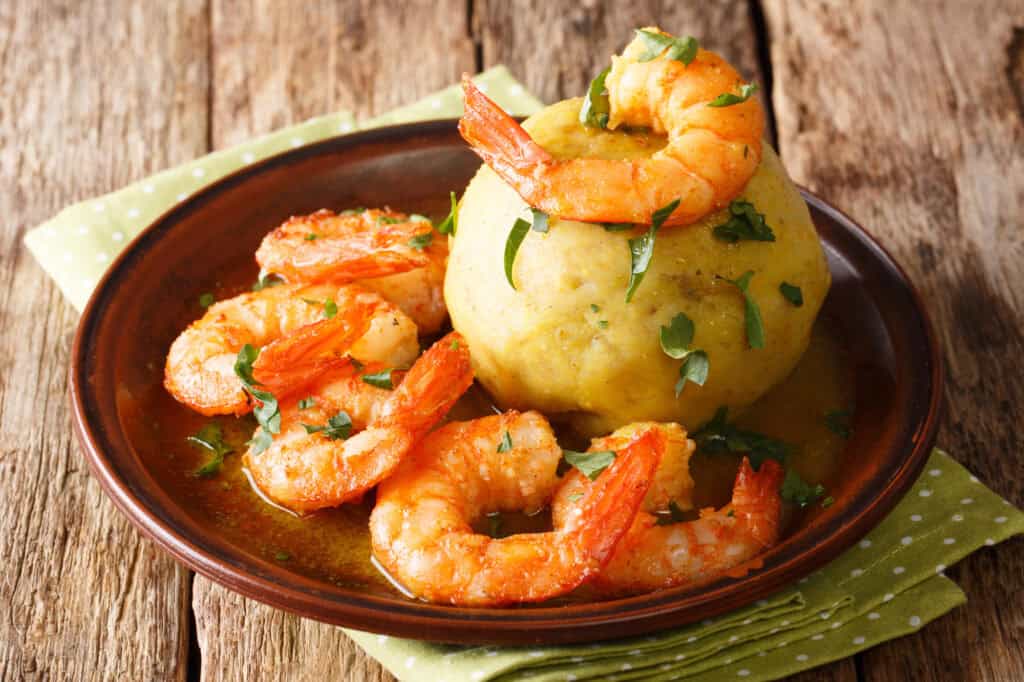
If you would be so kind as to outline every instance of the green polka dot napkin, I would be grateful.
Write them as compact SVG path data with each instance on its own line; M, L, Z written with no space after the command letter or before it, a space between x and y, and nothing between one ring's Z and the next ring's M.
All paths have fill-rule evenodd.
M935 450L922 477L893 513L861 542L825 568L767 599L722 617L641 638L570 646L516 648L447 646L355 631L345 631L400 679L445 681L502 680L564 681L571 680L771 680L834 660L915 630L965 601L964 593L943 574L943 569L984 545L992 545L1024 531L1024 514L990 491L945 453ZM149 222L208 183L247 164L289 148L358 129L417 120L458 116L461 111L461 89L453 86L415 103L361 123L345 112L319 117L163 172L108 195L71 206L25 236L26 245L76 308L81 309L110 260ZM542 105L499 66L479 75L475 81L506 110L528 116Z

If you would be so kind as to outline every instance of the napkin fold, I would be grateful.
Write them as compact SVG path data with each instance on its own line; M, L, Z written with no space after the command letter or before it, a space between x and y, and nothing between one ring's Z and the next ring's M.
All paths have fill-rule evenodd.
M942 571L971 552L1024 532L1024 514L992 492L943 451L933 451L923 476L887 518L858 544L823 569L768 598L718 618L640 638L566 646L509 647L451 646L345 630L360 646L402 680L472 681L655 680L771 680L835 660L913 631L966 601L965 595ZM319 117L162 172L115 192L68 207L24 237L26 246L75 307L81 310L107 265L128 242L151 221L210 182L265 157L335 135L373 127L427 119L455 117L461 113L461 89L453 85L415 103L360 123L347 111ZM474 78L481 89L514 115L530 115L542 105L499 65Z

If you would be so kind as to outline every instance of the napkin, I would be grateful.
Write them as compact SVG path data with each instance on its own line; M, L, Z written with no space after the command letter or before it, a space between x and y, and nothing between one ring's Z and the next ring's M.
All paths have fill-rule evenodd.
M768 598L728 614L693 625L638 638L567 646L499 647L445 645L345 630L363 649L401 679L446 681L511 680L771 680L832 661L916 630L965 601L965 595L944 573L945 568L973 551L1024 532L1024 514L996 495L945 453L935 449L921 478L893 512L862 541L823 569ZM160 173L115 192L68 207L24 237L27 247L75 307L81 310L109 262L148 223L213 180L267 156L331 136L376 126L434 118L457 117L461 112L461 89L454 85L420 101L360 123L347 111L319 117ZM529 115L542 105L500 66L476 76L476 83L502 107L516 115Z

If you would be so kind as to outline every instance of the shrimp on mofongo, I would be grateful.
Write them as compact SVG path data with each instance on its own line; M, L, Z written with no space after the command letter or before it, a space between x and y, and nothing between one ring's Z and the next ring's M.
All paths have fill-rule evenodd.
M350 404L346 381L357 368L350 364L324 372L311 387L308 396L281 406L281 429L267 449L257 454L252 448L245 455L244 462L258 488L274 502L298 512L309 512L342 504L355 499L390 475L418 441L443 417L472 383L473 377L467 345L460 335L454 332L441 339L419 357L394 390L376 389L378 398L362 431L349 437L352 424L348 415L341 415ZM342 382L342 388L332 387L335 382Z
M291 283L309 283L328 282L339 284L355 282L378 293L401 308L417 325L421 334L439 331L447 315L442 293L448 251L446 239L436 233L428 220L389 210L365 209L337 213L325 209L305 216L294 216L266 236L255 254L262 271L275 273Z
M532 139L519 124L483 94L464 75L465 111L458 127L477 154L533 207L560 218L592 222L651 224L654 212L679 198L680 203L663 225L687 225L726 205L742 191L760 162L765 119L761 104L752 96L727 106L708 106L721 95L742 93L743 80L735 69L717 54L700 48L688 65L674 58L667 44L651 59L651 36L667 42L672 38L654 27L642 30L613 62L605 79L609 108L608 128L642 127L667 136L668 144L649 158L637 160L556 159Z
M233 367L239 352L246 344L263 348L254 366L254 377L269 391L281 398L300 387L318 371L338 362L345 353L363 362L378 362L391 366L407 366L419 352L416 326L400 309L377 294L355 286L322 285L283 285L245 293L211 305L204 316L190 325L171 345L166 362L164 386L178 401L205 415L246 414L252 406ZM292 340L285 346L277 343L290 335Z
M629 527L646 492L665 445L662 435L654 431L640 433L618 451L613 463L601 473L577 506L579 510L558 531L516 534L498 539L474 532L470 523L486 514L505 511L535 512L547 506L561 482L556 472L562 453L548 423L538 412L508 412L471 421L450 423L427 436L398 470L378 488L376 505L369 521L374 556L389 574L413 594L433 602L473 606L492 606L543 601L567 593L597 574Z
M766 460L756 473L744 457L735 481L731 503L718 510L710 509L701 510L699 518L691 521L677 521L648 507L636 516L630 529L617 546L612 557L592 583L595 588L606 594L642 593L683 584L697 584L710 581L751 560L777 542L780 529L781 501L779 490L783 476L782 467L773 460ZM572 471L551 505L554 528L569 522L578 505L574 500L591 486L587 478ZM624 436L624 428L607 438L595 440L592 447L607 448ZM693 441L687 441L685 457L693 450ZM677 510L691 508L688 498Z

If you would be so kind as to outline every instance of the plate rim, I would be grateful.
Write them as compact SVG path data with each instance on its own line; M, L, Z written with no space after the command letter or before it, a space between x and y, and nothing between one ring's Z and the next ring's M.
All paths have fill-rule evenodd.
M341 153L364 144L399 141L415 136L444 138L456 131L457 119L443 119L382 127L328 138L299 148L286 150L235 170L171 206L136 235L117 256L98 283L84 309L74 336L69 365L69 391L75 435L92 472L105 493L141 532L190 569L238 593L286 611L336 625L419 639L478 644L569 643L630 636L681 625L738 608L794 583L830 561L861 539L895 507L919 476L932 449L941 419L945 368L934 326L920 293L892 255L862 225L804 187L798 187L806 202L839 224L895 274L911 298L928 352L930 389L922 423L895 475L874 495L874 502L843 522L808 554L795 554L766 569L731 582L719 582L703 588L679 587L622 599L566 606L490 609L445 606L365 594L330 586L331 592L343 591L349 599L323 598L314 593L326 584L290 571L287 584L231 565L225 558L212 556L191 537L186 537L146 506L108 458L86 402L89 381L85 371L92 336L116 291L116 282L149 239L158 239L160 231L171 228L179 214L194 210L206 200L269 168L328 153ZM281 568L246 552L250 564L264 564L269 574ZM681 612L702 608L699 617L679 618ZM157 486L166 503L176 504ZM609 627L630 624L617 632Z

